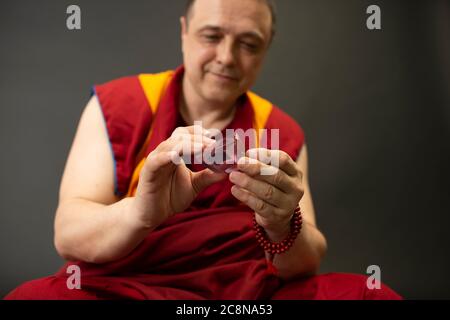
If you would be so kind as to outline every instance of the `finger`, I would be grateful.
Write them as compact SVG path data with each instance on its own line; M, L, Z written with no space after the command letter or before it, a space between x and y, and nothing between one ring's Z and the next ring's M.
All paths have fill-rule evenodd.
M202 143L208 146L212 145L216 143L216 140L210 138L205 136L189 134L181 134L174 136L169 139L170 142L185 143L187 144L195 142L198 143Z
M152 152L146 159L143 167L140 173L140 180L145 181L154 181L160 175L158 174L164 167L175 167L173 161L173 157L177 152L172 151L170 152L161 152L163 153Z
M189 148L189 144L193 142L198 143L203 143L207 146L213 145L216 141L207 135L209 131L204 129L198 125L187 127L180 127L174 130L170 138L166 140L169 144L173 142L178 143L182 143L187 145L187 148Z
M295 191L298 181L294 178L288 175L284 171L274 167L270 166L252 158L242 157L244 158L239 159L237 166L238 170L245 173L251 177L261 181L264 181L276 187L282 191L289 194ZM272 171L270 175L262 175L261 172L269 172Z
M196 136L189 134L179 134L174 136L173 136L160 144L155 150L158 152L173 151L181 145L183 150L187 153L193 146L199 144L203 144L205 148L211 146L216 143L214 139L202 136Z
M205 147L206 146L202 143L193 142L189 144L179 143L175 145L174 145L170 151L175 151L178 155L182 156L185 155L198 154L202 153L202 152Z
M230 174L229 178L232 183L243 189L249 191L259 198L268 203L278 208L283 209L289 209L296 205L296 198L289 194L285 193L276 187L269 183L255 179L251 177L244 173L235 171Z
M216 173L209 169L206 169L201 171L192 173L192 184L195 192L198 194L211 184L218 182L226 178L228 174L222 173Z
M254 195L247 191L235 185L231 189L231 193L240 201L244 203L253 210L263 217L267 219L273 220L277 220L284 215L281 209L277 208L266 202L258 198Z
M192 125L194 126L180 127L176 128L172 133L172 136L185 135L183 134L193 135L197 135L201 136L210 137L211 133L210 130L208 130L199 125Z
M298 170L297 165L293 159L285 152L281 150L270 150L263 148L255 148L247 151L246 155L250 158L261 161L263 163L279 168L291 176L294 176L298 174Z

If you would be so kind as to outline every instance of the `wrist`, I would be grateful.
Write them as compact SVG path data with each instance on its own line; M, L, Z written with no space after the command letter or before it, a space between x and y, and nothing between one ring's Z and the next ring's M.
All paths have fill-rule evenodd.
M290 222L291 218L284 223L282 223L276 226L268 227L270 226L263 227L265 232L270 240L274 242L279 242L281 241L289 235L291 229Z
M287 236L281 239L280 229L276 231L270 229L268 230L272 233L272 237L276 237L278 239L273 239L269 238L268 231L263 228L257 221L256 213L253 220L254 228L256 232L256 238L261 247L268 253L272 255L277 254L283 253L289 250L293 245L297 236L300 232L302 225L302 214L300 208L301 207L297 207L294 212L290 220L290 230Z
M143 218L145 216L136 204L136 197L129 197L122 200L126 202L124 204L124 218L127 225L136 231L147 231L149 232L155 229L154 225L149 221Z

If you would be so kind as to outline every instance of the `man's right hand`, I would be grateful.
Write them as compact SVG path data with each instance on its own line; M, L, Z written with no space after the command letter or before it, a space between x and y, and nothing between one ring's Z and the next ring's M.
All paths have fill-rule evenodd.
M206 136L207 131L200 127L192 126L177 128L173 133L170 138L164 141L152 152L147 157L140 173L139 180L131 211L132 217L140 226L152 230L158 226L173 214L184 211L201 191L210 185L223 179L228 175L216 173L208 169L193 173L183 162L179 162L182 151L194 155L202 151L216 141Z
M176 165L171 161L170 152L180 150L181 138L176 136L187 133L190 139L194 132L193 128L178 128L170 138L159 145L147 158L141 170L135 197L121 198L115 194L114 159L100 104L94 96L86 107L80 120L74 140L67 161L60 187L60 196L55 218L55 246L60 256L68 260L78 260L94 263L106 263L123 258L136 248L149 233L171 215L186 209L198 193L209 184L221 180L224 176L215 174L208 170L192 173L184 164ZM201 142L209 140L201 138Z

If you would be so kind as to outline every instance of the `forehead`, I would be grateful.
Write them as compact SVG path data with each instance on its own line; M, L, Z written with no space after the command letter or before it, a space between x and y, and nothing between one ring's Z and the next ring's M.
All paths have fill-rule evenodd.
M190 22L194 28L199 29L206 25L215 26L219 27L224 30L231 33L254 32L261 34L265 38L269 38L271 30L271 15L270 10L264 1L258 0L197 0L194 4L191 13Z

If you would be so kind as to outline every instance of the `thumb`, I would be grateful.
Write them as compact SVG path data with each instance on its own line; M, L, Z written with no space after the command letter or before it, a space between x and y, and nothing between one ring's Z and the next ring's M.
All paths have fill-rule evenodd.
M207 187L226 178L228 174L224 173L216 173L209 169L206 169L201 171L192 173L192 185L197 195Z

